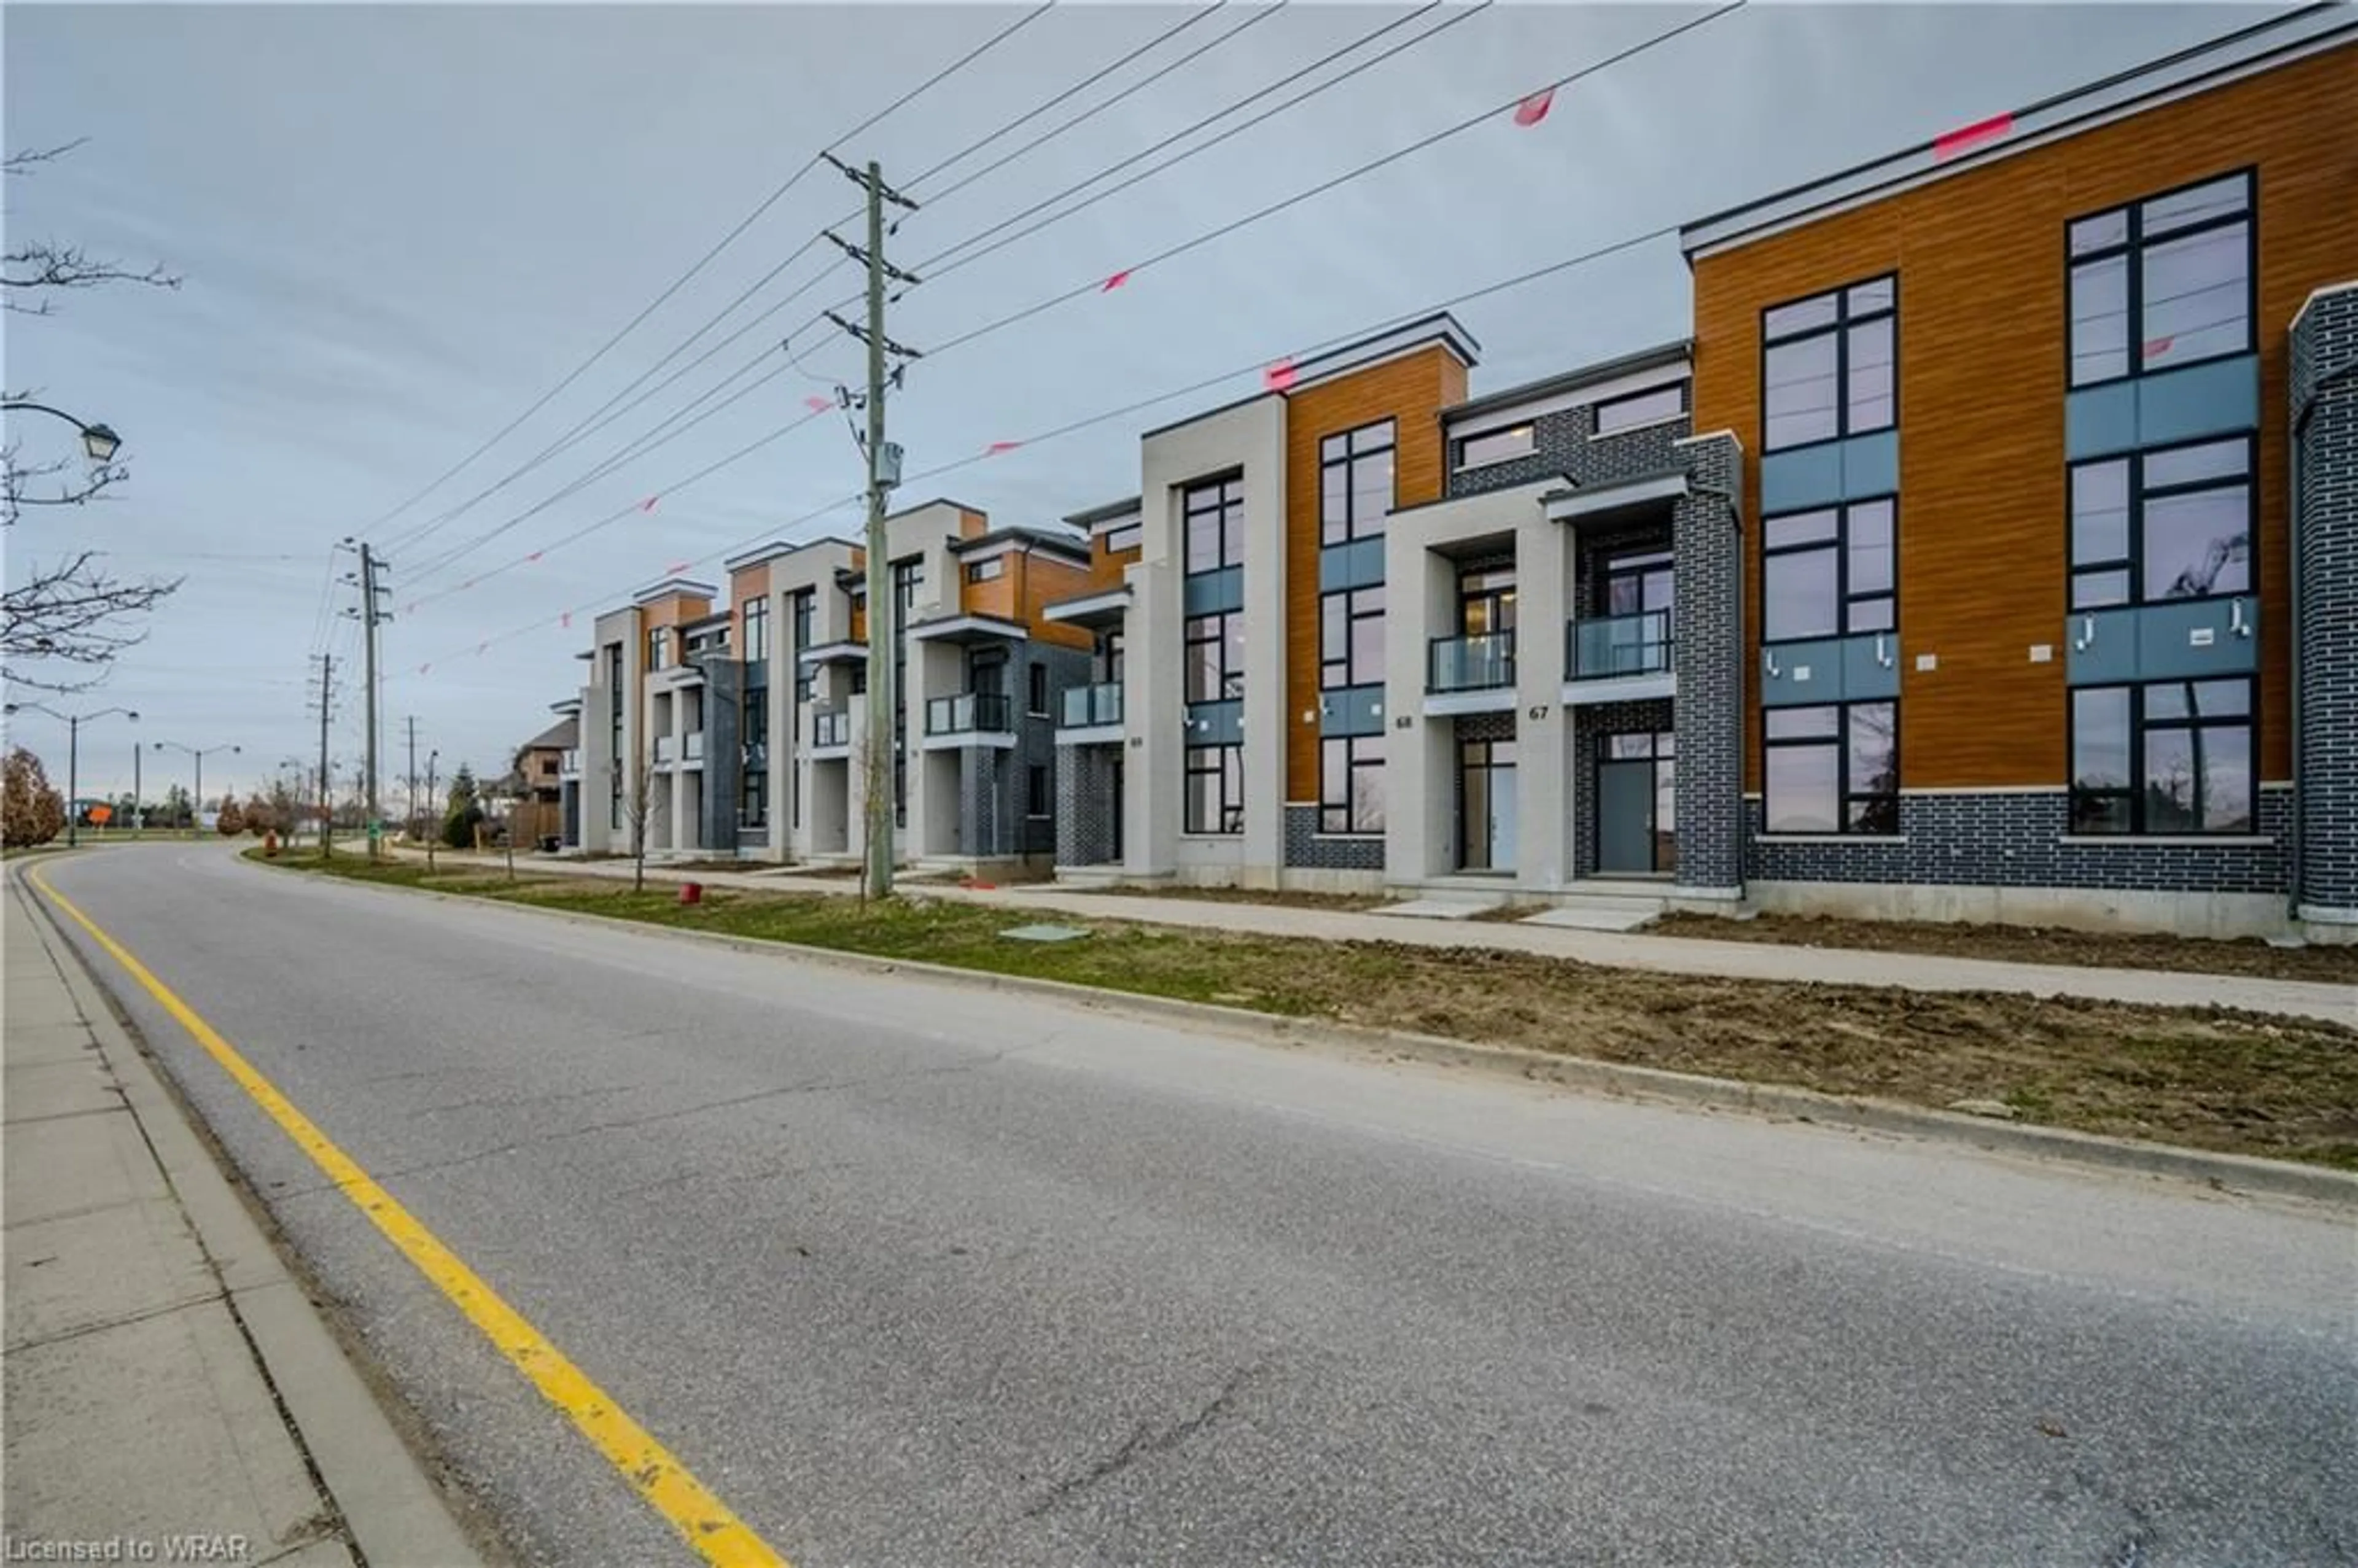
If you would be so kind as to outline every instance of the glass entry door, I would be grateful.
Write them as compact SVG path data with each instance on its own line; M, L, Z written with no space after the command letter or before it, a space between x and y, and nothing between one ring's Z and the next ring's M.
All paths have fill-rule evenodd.
M1596 864L1599 874L1648 875L1669 873L1676 869L1675 745L1671 731L1607 735L1604 737L1596 767Z
M1461 870L1481 871L1512 871L1516 862L1516 827L1518 805L1516 783L1516 741L1467 740L1460 742L1459 795L1459 865Z

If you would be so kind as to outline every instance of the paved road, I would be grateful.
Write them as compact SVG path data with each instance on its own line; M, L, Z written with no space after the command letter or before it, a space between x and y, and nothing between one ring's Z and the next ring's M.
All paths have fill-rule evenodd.
M2323 1563L2358 1561L2358 1259L2345 1217L1886 1139L1599 1099L1109 1019L1078 1010L288 875L191 846L86 856L49 872L776 1548L801 1565L909 1563ZM133 1013L462 1476L534 1563L633 1565L693 1562L683 1544L155 1005L117 982Z

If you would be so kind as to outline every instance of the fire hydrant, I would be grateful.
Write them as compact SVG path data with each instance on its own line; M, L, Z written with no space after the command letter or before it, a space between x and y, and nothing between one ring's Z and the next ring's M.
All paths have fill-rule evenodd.
M681 883L678 893L678 903L683 905L700 905L703 890L701 884L693 881Z

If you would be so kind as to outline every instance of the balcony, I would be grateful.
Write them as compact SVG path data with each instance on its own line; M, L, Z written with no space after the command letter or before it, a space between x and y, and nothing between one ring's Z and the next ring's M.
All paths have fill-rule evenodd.
M668 735L658 735L654 739L653 760L658 766L673 762L676 756L676 749L674 738Z
M559 763L560 777L578 778L581 772L580 753L579 749L568 749L562 752Z
M1060 696L1059 730L1082 730L1120 727L1124 721L1123 687L1120 682L1105 682L1065 689Z
M1567 665L1571 679L1583 680L1662 673L1671 669L1672 643L1670 613L1665 610L1575 621L1570 624Z
M700 730L688 732L685 737L685 759L692 762L700 762L705 755L705 733Z
M1429 645L1427 691L1436 695L1492 691L1514 687L1516 676L1513 631L1432 640Z
M1567 626L1566 684L1563 699L1569 705L1666 697L1675 695L1674 652L1671 615L1667 610L1576 620Z
M814 711L812 748L815 752L845 749L849 746L849 713L844 708L818 708Z
M1011 711L1009 697L1000 693L970 692L929 699L925 710L925 733L927 737L1005 736L1012 738Z

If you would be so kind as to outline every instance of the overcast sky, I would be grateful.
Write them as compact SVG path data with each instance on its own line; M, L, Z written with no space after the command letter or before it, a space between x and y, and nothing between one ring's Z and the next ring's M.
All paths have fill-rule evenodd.
M569 373L819 148L1026 13L1003 6L9 6L5 11L5 140L11 150L90 138L78 152L5 191L9 238L50 237L184 275L182 288L75 294L51 319L6 319L5 382L123 432L133 479L105 506L29 516L7 538L9 580L71 544L103 546L122 571L186 574L187 583L89 705L140 708L145 741L243 744L241 784L318 752L305 660L324 646L350 660L358 627L321 614L332 544L377 522ZM2176 49L2259 15L2222 6L1811 6L1756 3L1565 88L1534 127L1502 115L1270 219L914 367L892 419L914 472L1286 353L1561 258L1714 211ZM812 333L795 370L429 576L421 568L553 495L858 285L848 266L642 406L410 544L400 541L560 438L859 197L822 167L533 420L373 536L392 543L395 610L441 592L384 629L387 779L398 780L406 716L444 759L493 773L579 685L589 618L685 560L719 582L719 558L851 492L860 467L839 416L826 416L686 489L675 482L796 417L860 353ZM1691 6L1498 5L1128 191L914 291L893 312L891 335L921 349L1149 256L1702 14ZM1069 100L1081 80L1193 14L1163 5L1059 5L842 148L903 181L1048 100L1059 106L914 188L920 200L1200 45L1252 25L1134 95L911 217L887 249L914 265L1407 13L1296 2L1262 20L1233 4ZM1684 334L1689 286L1672 238L1464 308L1484 351L1476 393ZM1253 391L1253 374L912 487L903 503L946 492L1009 522L1047 520L1137 490L1137 432ZM86 735L84 794L129 787L131 731L115 719ZM1170 151L1175 152L1454 14L1438 9ZM819 246L693 348L704 349L836 258ZM360 686L345 680L331 749L347 767L360 756ZM495 569L650 495L655 508L494 576ZM60 726L25 715L14 730L64 774ZM15 433L37 458L64 427L29 422ZM848 532L848 506L794 532Z

